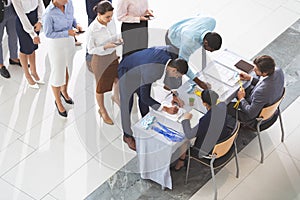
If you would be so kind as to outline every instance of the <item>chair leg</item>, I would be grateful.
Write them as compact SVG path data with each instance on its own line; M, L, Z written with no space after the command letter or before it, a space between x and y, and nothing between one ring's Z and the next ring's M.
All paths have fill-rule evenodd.
M278 108L279 113L279 117L281 129L282 134L281 138L281 142L284 142L284 132L282 119L280 109Z
M260 149L261 153L261 161L259 162L263 163L264 159L264 154L263 150L262 145L260 134L260 126L261 122L260 121L257 125L257 134L259 142Z
M239 169L238 160L238 156L237 151L236 142L234 142L235 150L234 154L235 153L236 170L236 178L239 178Z
M214 188L214 200L217 200L217 187L215 177L213 165L215 158L214 156L210 162L210 165L212 177Z
M188 161L187 165L186 174L185 184L187 184L189 172L190 166L190 148L188 148Z

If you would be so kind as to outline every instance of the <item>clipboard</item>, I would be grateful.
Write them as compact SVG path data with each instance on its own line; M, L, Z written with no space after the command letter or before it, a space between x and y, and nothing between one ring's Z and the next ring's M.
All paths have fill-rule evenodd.
M190 122L191 128L194 128L199 122L200 118L204 116L204 114L197 110L193 108L190 112L192 115L192 119L191 117Z
M234 66L243 71L247 73L249 73L253 70L254 66L247 62L243 60L241 60L237 62Z

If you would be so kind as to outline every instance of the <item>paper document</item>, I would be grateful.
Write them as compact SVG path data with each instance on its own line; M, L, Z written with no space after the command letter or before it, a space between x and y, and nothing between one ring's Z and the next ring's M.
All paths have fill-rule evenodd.
M210 66L206 68L205 67L204 73L209 75L219 80L225 84L226 84L232 87L236 84L239 79L238 72L228 68L220 63L216 62L212 62L214 63Z
M199 111L195 109L193 109L189 112L192 114L192 118L190 120L191 128L194 128L199 122L199 120L204 114Z
M186 112L185 109L181 108L179 108L178 112L175 114L170 114L164 111L158 111L152 110L156 113L173 121L178 121L181 116ZM162 102L162 105L165 106L169 107L174 106L170 103L166 102Z

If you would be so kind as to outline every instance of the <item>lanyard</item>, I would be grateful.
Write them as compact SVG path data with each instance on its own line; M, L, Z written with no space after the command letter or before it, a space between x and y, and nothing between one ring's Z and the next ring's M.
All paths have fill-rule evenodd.
M159 122L156 123L163 129L161 129L155 126L152 126L151 128L158 133L162 134L163 135L168 139L173 142L181 142L184 138L184 136L179 132L162 124Z

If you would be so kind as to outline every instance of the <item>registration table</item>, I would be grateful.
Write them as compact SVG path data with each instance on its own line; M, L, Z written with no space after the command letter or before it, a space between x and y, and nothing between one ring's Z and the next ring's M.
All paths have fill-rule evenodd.
M139 163L139 169L141 174L141 178L153 180L164 188L172 189L172 180L170 174L170 164L174 161L179 158L182 153L185 152L189 145L189 141L185 139L179 142L173 142L161 134L155 131L150 128L146 129L142 126L142 120L146 117L151 116L155 117L155 120L152 126L159 127L158 122L183 134L182 125L176 120L178 116L173 119L167 114L160 113L156 111L151 110L144 118L138 121L133 127L134 136L136 141L136 146ZM214 60L209 63L201 73L198 73L198 77L202 80L211 84L212 89L218 93L221 101L228 103L233 99L240 86L238 79L239 70L235 68L234 64L241 60L242 58L235 54L225 49L220 55L219 59ZM193 108L203 113L207 112L202 104L201 98L195 95L194 90L198 88L194 83L187 81L178 90L179 98L183 100L185 104L183 108L182 115L185 111L189 111ZM159 99L164 99L164 102L170 103L173 95L167 95ZM195 98L194 106L189 106L189 98Z

